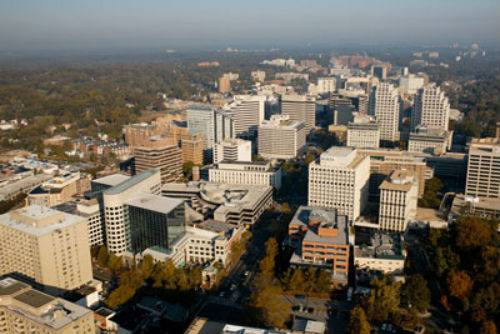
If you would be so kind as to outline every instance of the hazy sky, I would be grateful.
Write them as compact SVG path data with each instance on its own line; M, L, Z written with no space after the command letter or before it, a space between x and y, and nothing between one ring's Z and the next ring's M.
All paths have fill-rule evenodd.
M475 40L500 43L500 0L274 0L93 0L0 0L0 49L59 49L117 47L157 47L198 46L203 47L227 45L273 45L300 44L309 42L327 44L346 42L360 43L399 42L439 43L454 40Z

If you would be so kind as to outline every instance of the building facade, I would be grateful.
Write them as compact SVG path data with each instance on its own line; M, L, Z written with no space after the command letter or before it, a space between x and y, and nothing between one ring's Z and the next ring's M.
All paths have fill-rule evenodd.
M497 133L497 138L474 139L471 144L469 149L467 169L467 175L465 195L472 197L500 198L500 134Z
M435 83L431 83L418 90L414 102L412 122L412 128L415 129L420 126L448 131L449 127L450 107L449 101L444 92Z
M271 186L277 189L281 189L281 176L282 178L281 168L272 166L269 162L262 162L258 161L254 162L234 162L222 161L209 170L209 182L224 184L234 184Z
M399 130L398 132L399 124L400 106L398 89L391 84L386 82L382 82L377 86L374 89L370 98L370 114L375 116L379 127L381 140L391 142L399 141Z
M308 132L316 127L316 99L310 96L292 95L282 95L281 100L281 114L288 115L291 121L303 122L305 126L306 132Z
M265 115L265 105L266 97L258 95L235 95L233 100L225 109L231 114L234 121L235 134L237 137L248 138L256 138L258 127L264 119Z
M259 155L267 159L293 159L304 151L306 142L306 129L304 123L291 120L288 115L273 115L269 121L265 121L259 126L258 147L258 151Z
M151 141L150 145L146 146L139 146L134 149L134 168L136 173L140 173L152 169L158 169L160 172L162 183L174 182L179 180L182 176L182 152L177 145L166 145L160 142Z
M369 116L362 115L358 115L354 117L354 121L348 123L347 128L347 146L358 148L378 148L380 141L380 132L377 125L375 121L371 120Z
M238 139L227 139L219 143L215 144L214 149L214 155L213 162L218 163L222 161L239 161L250 162L252 159L252 142L248 140Z

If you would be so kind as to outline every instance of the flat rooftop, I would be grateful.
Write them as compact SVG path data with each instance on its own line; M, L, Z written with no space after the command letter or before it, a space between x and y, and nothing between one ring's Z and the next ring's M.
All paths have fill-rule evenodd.
M180 205L184 203L184 201L179 199L164 197L164 196L149 194L143 194L136 198L130 200L125 204L132 206L140 208L147 210L165 214L169 213Z
M34 308L38 308L54 301L55 299L54 297L47 295L36 290L28 290L14 297L17 300L21 302Z
M140 173L132 177L128 177L127 179L120 183L104 191L105 194L110 195L114 195L119 194L131 188L158 173L159 175L159 171L154 169L150 169L152 170L147 170Z
M92 180L92 182L110 186L112 187L117 185L129 179L131 177L123 174L113 174L104 177Z

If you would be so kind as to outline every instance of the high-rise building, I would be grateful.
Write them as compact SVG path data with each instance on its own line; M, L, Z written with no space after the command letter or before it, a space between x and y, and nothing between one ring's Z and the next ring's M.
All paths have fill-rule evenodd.
M189 161L196 165L203 165L203 161L205 144L205 140L202 134L197 134L181 139L182 159L183 164L184 163Z
M431 83L418 90L414 102L412 122L412 128L415 129L419 126L439 129L447 131L449 128L450 104L448 99L443 91L435 83Z
M292 159L298 156L304 150L306 142L306 130L303 122L290 120L288 115L273 115L269 121L265 121L259 126L258 145L258 151L259 155L267 159Z
M360 216L368 201L370 170L370 162L369 158L359 155L356 149L347 147L333 147L322 153L318 161L311 162L309 165L308 205L337 209L339 214L347 215L350 222L354 221Z
M412 172L405 170L395 170L388 179L383 182L380 187L379 225L381 229L397 231L405 231L408 224L411 220L415 218L416 214L418 198L418 183Z
M219 110L209 105L193 104L187 110L187 124L190 135L202 134L205 139L205 156L212 157L212 152L214 144L223 140L236 137L234 120L230 114L226 111Z
M237 139L228 139L216 144L214 148L214 155L213 162L218 163L222 161L234 161L251 162L252 158L252 142L248 140L244 140L239 138Z
M225 73L218 79L218 87L219 93L225 94L230 92L231 90L231 79L229 74Z
M284 115L289 115L291 121L303 122L305 125L306 132L308 132L315 127L316 123L316 102L315 98L310 96L292 95L282 95L281 100L281 113Z
M266 97L259 95L236 95L233 100L226 108L234 120L235 133L237 137L255 138L258 127L264 119L265 115L265 105Z
M398 89L391 84L386 82L383 82L373 89L370 99L370 114L375 116L380 129L380 139L383 141L394 142L399 140L399 123L400 107Z
M469 151L468 158L467 175L465 195L471 197L496 198L500 198L500 135L496 138L473 139Z
M33 205L22 209L14 210L0 216L0 275L14 273L25 276L42 285L48 290L71 290L86 284L92 280L92 272L88 229L86 220L81 217L41 206Z
M418 90L422 88L425 84L425 79L424 77L420 75L411 74L407 74L402 76L399 78L399 89L402 95L412 95L416 94Z
M123 179L120 183L111 182L110 176L105 177L103 181L98 179L92 182L94 193L101 191L101 200L104 216L106 235L106 241L108 250L118 255L124 255L131 247L131 241L128 209L127 204L128 201L145 194L151 194L160 195L161 185L161 175L159 170L148 170L130 178ZM112 179L118 178L113 174ZM105 183L111 183L110 187Z
M385 80L387 77L389 66L386 64L375 64L377 65L372 65L371 70L372 73L371 74L381 80Z
M374 120L370 116L363 114L358 114L354 116L354 121L349 123L347 126L347 146L359 148L378 148L380 140L380 134L378 126Z
M146 146L139 146L134 149L134 168L137 174L138 173L155 168L160 170L162 183L174 182L179 180L182 176L182 152L177 145L164 144L160 141L157 142L153 140Z
M9 277L0 280L0 333L20 334L25 333L66 334L72 333L87 334L94 334L96 331L93 312L90 310L61 298L57 298L34 289L29 285Z

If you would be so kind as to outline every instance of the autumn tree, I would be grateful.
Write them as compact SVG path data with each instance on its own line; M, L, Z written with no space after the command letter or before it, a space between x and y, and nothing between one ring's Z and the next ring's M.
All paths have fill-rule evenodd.
M353 308L350 313L349 326L349 334L371 334L371 328L370 324L367 319L366 313L362 307L358 305Z
M449 274L447 279L448 287L451 296L455 297L463 302L467 298L468 298L473 287L473 283L470 277L466 272L462 271L454 271Z
M383 279L374 279L371 284L372 288L366 302L366 307L368 318L372 321L379 323L381 323L387 320L391 314L395 313L398 309L400 304L400 283L391 282L387 277Z
M408 306L416 308L418 311L423 312L427 310L430 304L431 296L430 291L428 287L427 282L423 276L419 274L411 276L407 278L401 289L401 297L403 302Z

